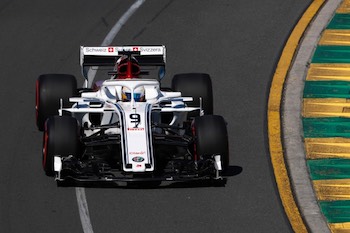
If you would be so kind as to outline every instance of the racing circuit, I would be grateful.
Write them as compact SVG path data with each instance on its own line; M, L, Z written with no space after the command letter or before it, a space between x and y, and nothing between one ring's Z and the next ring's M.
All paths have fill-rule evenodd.
M49 2L41 0L26 1L20 0L15 1L5 0L0 3L0 26L2 30L0 51L2 64L2 84L1 88L3 128L2 133L2 161L0 165L1 182L0 201L0 231L12 233L23 232L124 232L293 232L279 195L271 162L267 129L267 108L270 87L275 70L285 44L297 22L313 1L297 0L285 0L282 5L278 0L247 1L241 0L215 2L215 8L212 1L187 1L183 0L151 1L102 1L78 0L73 2L66 0ZM214 92L214 112L225 117L228 124L230 147L230 170L226 187L208 187L199 183L175 184L154 189L138 189L111 187L57 187L52 178L45 176L41 166L42 133L36 129L34 117L35 80L42 73L63 73L74 74L80 81L79 50L80 45L95 46L110 44L118 45L141 44L164 44L167 48L167 72L163 85L170 86L171 77L177 73L194 72L208 73L212 76Z

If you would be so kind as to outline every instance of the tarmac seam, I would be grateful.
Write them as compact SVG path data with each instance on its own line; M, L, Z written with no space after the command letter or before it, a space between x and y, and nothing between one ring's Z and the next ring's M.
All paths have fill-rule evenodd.
M330 21L342 0L333 0L326 2L313 21L309 25L300 44L295 58L286 78L282 100L282 130L284 153L290 179L296 201L299 207L300 212L308 229L312 232L325 233L331 232L323 214L321 213L309 174L306 159L303 137L302 116L301 112L302 106L304 84L312 55L316 48L322 32L326 27Z

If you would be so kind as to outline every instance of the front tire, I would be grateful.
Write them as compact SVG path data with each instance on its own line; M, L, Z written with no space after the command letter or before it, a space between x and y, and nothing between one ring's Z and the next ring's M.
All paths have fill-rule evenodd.
M45 125L45 129L43 141L43 149L42 164L46 175L50 176L54 176L54 156L58 156L65 157L71 155L76 157L80 157L81 151L80 135L80 131L77 120L75 118L68 116L55 116L48 118Z
M226 126L226 122L222 116L214 115L203 115L205 116L195 117L193 124L193 132L195 139L195 148L194 153L198 156L202 156L221 155L221 163L223 171L227 170L229 163L229 150L228 135Z

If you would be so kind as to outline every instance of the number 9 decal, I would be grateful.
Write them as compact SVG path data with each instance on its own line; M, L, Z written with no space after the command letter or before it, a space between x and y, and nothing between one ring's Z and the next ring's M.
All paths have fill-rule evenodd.
M129 117L131 120L130 122L132 123L136 123L135 124L134 128L137 128L140 123L141 119L140 115L138 114L130 114Z

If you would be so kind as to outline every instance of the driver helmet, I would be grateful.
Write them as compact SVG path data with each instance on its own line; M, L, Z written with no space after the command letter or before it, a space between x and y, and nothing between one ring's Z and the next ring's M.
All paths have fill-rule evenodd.
M125 55L123 55L117 60L116 64L117 68L118 78L124 79L125 78L132 78L137 77L140 73L140 67L138 61L133 57L129 57Z
M141 86L134 89L134 95L133 93L134 101L137 102L144 102L145 100L145 91L144 87ZM123 102L127 102L131 101L131 92L127 87L123 87L122 90L122 100Z

